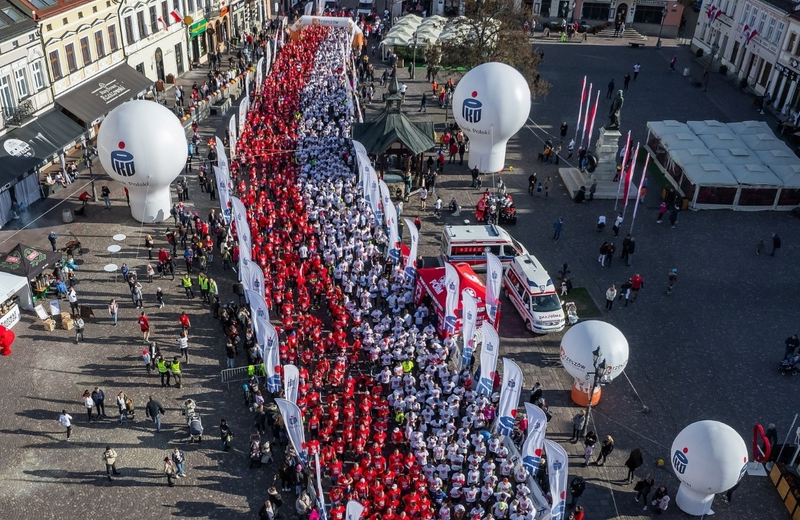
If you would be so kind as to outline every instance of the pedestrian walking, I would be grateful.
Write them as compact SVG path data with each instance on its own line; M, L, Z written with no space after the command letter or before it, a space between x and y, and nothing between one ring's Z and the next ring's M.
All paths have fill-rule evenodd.
M588 200L591 201L593 200L597 189L597 180L593 180L593 182L590 187L589 190L589 196Z
M530 403L535 404L543 395L543 390L541 385L539 381L537 381L532 388L529 400Z
M554 223L553 226L554 232L553 239L555 240L559 240L560 238L563 227L563 217L559 217Z
M588 466L594 451L594 447L598 439L596 433L591 429L586 435L584 439L584 450L585 466Z
M631 279L631 285L632 297L631 302L635 302L638 296L639 292L643 287L643 279L639 273L636 273Z
M549 193L553 182L551 176L548 176L545 181L544 184L544 189L545 197L549 197Z
M577 506L579 499L585 491L586 486L585 479L579 476L573 478L570 484L571 501L568 507L574 508Z
M87 421L89 424L92 420L93 416L94 402L88 389L86 389L81 398L83 404L86 409L87 413Z
M72 424L72 416L68 414L64 408L58 418L59 423L66 429L66 441L69 441L73 429Z
M633 77L634 82L635 82L641 69L641 67L640 63L637 62L633 67L634 76Z
M77 294L73 286L70 286L67 291L67 298L70 305L70 310L72 314L79 314L80 311Z
M630 278L621 284L619 291L619 300L625 299L625 306L626 308L630 300L631 291L632 283Z
M609 243L606 241L604 241L599 250L598 262L600 263L601 267L605 265L605 261L607 257ZM598 222L598 226L599 228L599 224Z
M423 186L424 187L421 187L419 191L420 195L421 209L424 210L426 209L426 202L428 194L428 190Z
M579 440L586 425L586 410L580 410L578 414L573 417L572 422L573 432L571 437L570 442L574 444Z
M614 301L617 295L617 291L615 286L613 283L606 292L606 302L605 309L611 312L613 305Z
M657 219L657 223L662 223L664 214L666 214L667 210L667 205L665 201L662 201L660 205Z
M107 478L110 480L113 480L111 475L120 475L121 473L117 470L116 463L118 456L117 452L110 447L111 446L106 446L105 450L102 457L106 467Z
M421 99L419 112L427 112L427 93L425 92L424 91Z
M640 448L635 448L630 454L628 458L625 463L625 465L628 469L628 473L624 483L628 484L633 482L636 468L637 469L643 465L643 456Z
M577 505L570 515L568 520L585 520L585 514L583 506ZM586 34L585 32L584 35Z
M567 122L563 122L560 128L560 139L562 143L566 138L566 137L568 130L568 126Z
M610 267L611 267L612 262L613 258L616 248L615 244L612 242L608 244L606 256L605 261L605 266Z
M145 367L148 374L149 375L151 371L151 364L152 360L148 349L144 349L142 352L142 358L144 362Z
M629 82L630 84L631 77L629 73L626 73L624 77L624 90L627 91L629 87Z
M220 432L220 436L222 443L222 450L227 452L230 448L230 444L233 439L233 434L225 419L222 419L219 426Z
M759 239L758 243L757 244L756 251L757 255L761 255L761 253L765 251L765 243L763 239Z
M671 210L669 220L672 228L674 229L677 223L680 210L680 208L676 203Z
M673 56L673 57L670 62L669 66L669 70L672 72L675 72L675 67L677 59L677 56Z
M528 181L528 192L531 196L534 194L537 184L537 174L534 172L529 176Z
M76 344L84 340L85 323L83 319L79 314L75 314L73 317L74 324L76 337L75 342Z
M159 308L163 308L164 306L164 302L163 291L161 287L157 287L156 295L157 303L159 304Z
M169 367L170 372L175 381L177 389L182 387L182 375L179 356L175 356L172 361Z
M130 194L128 189L127 186L123 186L123 188L126 199L127 206L130 207Z
M614 448L614 442L613 438L608 434L602 442L600 453L596 461L596 465L601 466L605 463L608 456L613 452Z
M776 253L779 248L780 250L781 244L781 240L777 233L772 232L772 251L769 256L775 256Z
M163 459L164 465L164 472L167 479L167 483L169 487L174 487L173 479L177 477L177 469L169 456Z
M105 413L104 404L104 397L105 399L104 391L99 387L95 387L91 395L95 405L98 418L103 417L103 418L107 417Z
M118 423L121 424L124 422L127 412L127 398L126 394L122 391L120 391L116 399L118 410L119 417L118 418Z
M622 253L621 257L629 268L630 264L630 259L631 255L635 252L635 239L629 233L623 241L622 248Z
M616 218L613 226L612 229L613 230L615 239L617 237L620 230L623 219L622 213L620 212Z
M182 285L186 293L187 299L194 299L194 293L192 288L193 284L191 277L189 273L188 273L182 277ZM187 263L187 268L191 265Z
M148 347L148 352L150 356L151 362L151 370L155 370L157 358L160 354L160 350L157 345L156 341L151 341Z
M437 196L437 198L434 204L434 215L438 218L442 217L441 216L441 210L443 203L443 202L440 196Z
M800 341L797 334L794 334L785 340L785 352L784 359L790 359L794 354L798 347L800 347Z
M133 299L137 309L143 309L143 287L139 281L135 281L132 288L132 293Z
M140 327L142 334L142 338L145 343L149 342L150 330L149 320L144 311L142 311L140 317L137 321Z
M732 500L732 495L735 490L738 489L741 484L741 480L738 482L732 487L727 490L723 496L723 500L727 503L730 504Z
M162 355L159 355L156 361L156 367L160 375L161 383L161 387L167 387L171 386L171 375L168 367Z
M466 152L466 142L462 141L458 143L459 165L463 165L464 163L464 156Z
M185 334L188 339L188 334L191 327L190 319L186 312L182 310L179 319L179 324L183 333Z
M660 486L656 491L654 495L653 500L651 504L655 513L659 515L666 511L668 507L670 501L670 497L665 486Z
M108 187L104 185L101 189L101 197L105 203L106 209L111 209L110 196L110 191Z
M180 350L179 351L181 355L184 359L188 365L188 339L186 331L182 331L178 339L177 340L177 344Z
M48 239L51 245L53 253L57 251L57 234L53 231L52 230L48 236Z
M667 295L671 294L677 279L677 269L673 268L674 269L671 269L668 275L668 282Z
M615 89L615 83L613 79L608 83L607 90L607 99L611 99L613 93Z
M119 307L118 304L113 297L108 304L108 312L113 321L114 326L117 326L118 320L118 311Z
M654 480L652 474L648 473L646 477L638 481L634 487L634 491L638 491L634 501L639 502L640 498L642 499L645 505L644 509L647 510L648 497L651 491L654 486Z
M146 417L154 421L156 426L156 432L161 432L161 415L165 413L163 406L151 395L146 406Z
M186 477L185 470L185 457L184 452L177 447L174 447L171 456L172 462L174 463L176 471L176 477Z

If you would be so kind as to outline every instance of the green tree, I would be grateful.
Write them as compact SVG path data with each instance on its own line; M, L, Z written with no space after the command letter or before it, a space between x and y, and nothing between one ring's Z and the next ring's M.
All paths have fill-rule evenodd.
M549 90L550 84L539 78L537 68L541 61L541 55L534 50L528 35L524 30L524 22L532 20L530 11L517 6L513 0L467 0L465 6L465 16L454 20L451 36L441 42L441 64L445 67L465 67L470 69L487 62L501 62L516 68L527 80L534 98L545 96Z

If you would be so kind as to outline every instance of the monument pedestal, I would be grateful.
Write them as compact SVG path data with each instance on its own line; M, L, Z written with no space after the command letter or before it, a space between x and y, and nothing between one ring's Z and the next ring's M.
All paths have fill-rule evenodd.
M560 168L559 172L565 187L569 193L570 197L573 198L579 190L581 186L585 186L587 200L589 196L589 190L594 180L588 177L588 172L582 172L577 168ZM617 194L618 187L618 183L613 181L613 176L605 180L598 180L597 186L594 199L609 200L613 200L617 198L622 199L622 193ZM634 188L629 191L629 199L635 199L637 190Z
M616 174L617 159L619 150L619 140L621 137L619 130L608 130L604 127L600 127L599 138L597 142L594 154L597 160L597 166L594 172L590 176L591 179L599 181L612 181Z

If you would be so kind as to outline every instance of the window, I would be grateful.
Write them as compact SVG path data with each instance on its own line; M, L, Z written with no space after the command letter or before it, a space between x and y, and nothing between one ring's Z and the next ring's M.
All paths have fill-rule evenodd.
M757 29L759 34L763 34L764 32L764 27L766 23L767 16L767 12L765 11L766 12L762 12L760 18Z
M14 108L14 102L11 90L11 85L10 76L0 76L0 104L3 108L10 109Z
M640 23L661 24L664 8L661 6L637 5L634 15L634 23Z
M82 19L83 17L83 12L79 12L78 15L78 19Z
M75 55L74 44L67 44L65 46L66 62L67 60L68 69L70 73L76 72L78 69L76 57Z
M791 31L790 35L789 40L785 49L785 51L790 53L794 50L795 42L796 44L797 33Z
M0 19L0 28L4 27L8 25L3 19Z
M46 30L48 31L52 31L52 24L47 24L46 26Z
M748 24L751 29L755 27L757 16L758 18L758 9L753 7Z
M139 35L139 39L144 38L148 35L147 26L145 22L144 13L142 10L137 13L137 24Z
M776 22L775 18L770 17L769 23L766 34L766 39L767 41L771 41L774 34L774 33Z
M171 17L169 14L168 2L165 0L161 2L161 17L163 21L165 27L171 26Z
M187 14L195 11L195 4L194 0L187 0L187 5L188 9Z
M63 75L61 67L59 55L57 50L55 50L50 52L49 56L51 68L52 75L54 80L62 79Z
M182 45L183 44L179 43L175 45L176 66L178 74L184 73L184 67L183 56Z
M17 91L19 99L26 98L29 94L28 85L24 67L14 71L14 75L15 81L17 87Z
M584 2L582 8L582 18L589 20L608 20L610 7L609 4Z
M50 6L55 5L55 2L52 0L31 0L31 4L40 9L45 9Z
M62 20L62 25L67 25L69 22L68 17L64 17Z
M30 64L34 87L37 92L45 88L44 76L43 74L41 60L37 60Z
M95 45L98 59L105 57L105 52L103 35L102 31L96 31L94 37L95 35Z
M127 16L124 21L125 25L126 40L129 45L134 43L136 40L134 34L133 25L133 21L131 16Z
M783 33L785 29L785 22L781 21L778 24L774 39L774 43L779 44L781 41Z
M116 31L116 25L108 25L109 45L112 52L117 51L119 47L118 46L117 36Z
M97 13L98 12L98 8L97 6L93 6L93 13Z
M81 50L84 66L88 65L92 63L91 51L90 46L89 39L88 37L84 37L80 39Z
M13 8L10 7L2 9L3 13L14 22L17 22L23 19L23 15Z
M746 4L742 15L740 21L741 24L746 24L747 22L748 17L750 13L751 8L750 4Z
M158 26L158 19L157 10L156 6L150 6L149 10L150 18L150 33L153 34L157 33L159 29Z

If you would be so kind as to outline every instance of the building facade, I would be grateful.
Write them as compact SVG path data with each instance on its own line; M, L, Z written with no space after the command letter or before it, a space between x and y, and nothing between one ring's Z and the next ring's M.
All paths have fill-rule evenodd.
M788 17L788 26L787 33L783 40L775 69L777 76L774 85L775 90L770 93L773 107L785 115L800 110L800 89L797 84L800 79L800 16L793 12Z
M175 77L188 70L188 55L185 29L180 14L180 0L124 0L119 6L119 16L124 52L128 64L154 82L161 81L174 84Z

